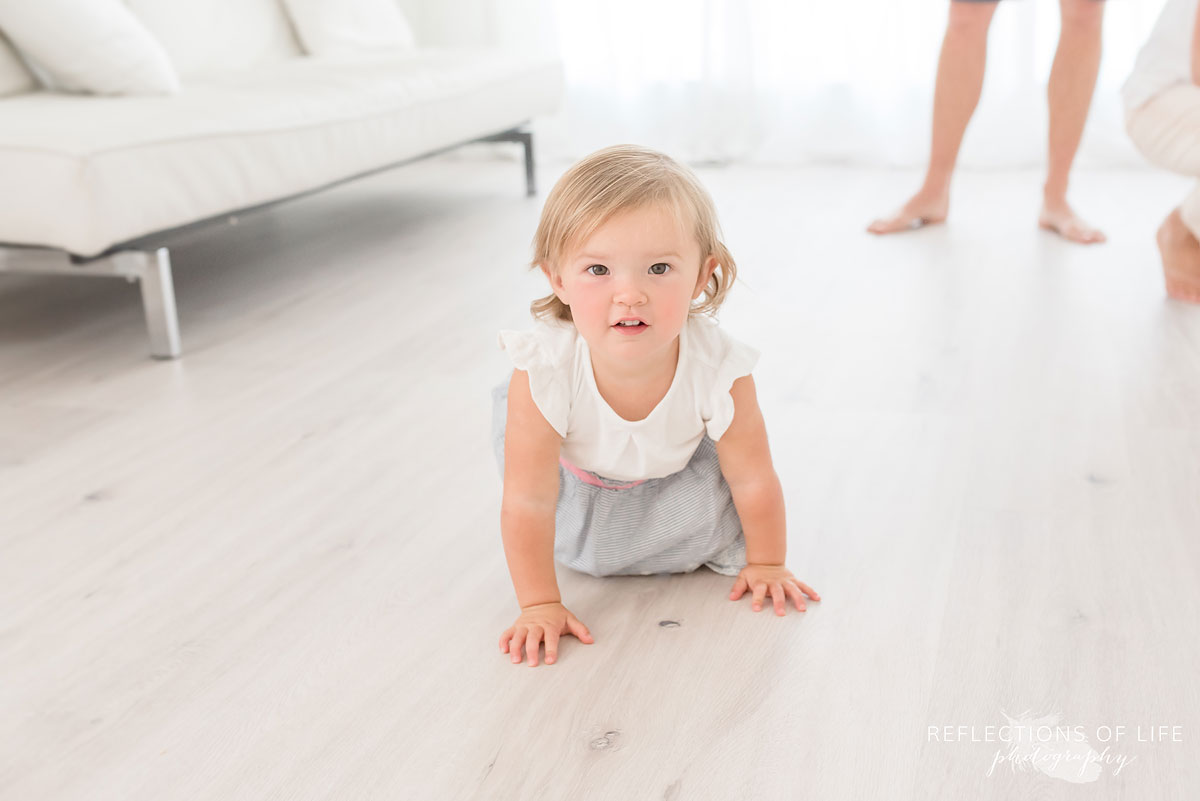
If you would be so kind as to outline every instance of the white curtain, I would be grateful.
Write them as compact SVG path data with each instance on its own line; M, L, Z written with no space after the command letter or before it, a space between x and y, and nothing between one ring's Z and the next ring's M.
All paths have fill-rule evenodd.
M537 46L555 48L564 60L568 91L560 113L535 124L540 156L572 160L613 142L636 142L659 148L687 161L774 164L843 163L884 166L920 166L927 159L934 76L948 9L948 0L606 0L602 3L573 0L546 0ZM1047 118L1045 92L1059 27L1057 0L1002 0L992 24L984 93L963 145L960 165L982 167L1036 166L1044 163ZM1102 71L1077 166L1105 166L1142 164L1123 132L1119 90L1164 0L1107 0ZM491 24L504 29L506 2L495 4Z

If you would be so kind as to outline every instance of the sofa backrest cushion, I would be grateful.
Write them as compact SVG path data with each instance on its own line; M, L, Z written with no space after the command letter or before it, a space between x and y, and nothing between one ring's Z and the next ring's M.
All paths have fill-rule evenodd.
M396 51L413 48L415 44L412 29L395 0L286 0L282 0L306 53L313 56L338 56L382 50Z
M126 4L162 44L185 83L188 77L213 73L236 71L259 64L277 62L302 56L303 52L280 0L125 0Z
M0 25L42 81L54 89L112 95L153 95L174 93L180 89L178 77L164 49L120 0L0 0Z
M27 92L35 88L37 84L36 80L13 49L1 31L0 33L0 97Z

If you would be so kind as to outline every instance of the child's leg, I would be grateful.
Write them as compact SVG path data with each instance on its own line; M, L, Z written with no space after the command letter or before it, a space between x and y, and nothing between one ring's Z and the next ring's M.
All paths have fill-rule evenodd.
M740 532L734 541L723 550L704 563L709 569L719 574L736 577L747 564L744 535Z
M507 406L507 397L510 377L492 389L492 441L494 453L496 459L501 480L503 480L504 470L504 449Z

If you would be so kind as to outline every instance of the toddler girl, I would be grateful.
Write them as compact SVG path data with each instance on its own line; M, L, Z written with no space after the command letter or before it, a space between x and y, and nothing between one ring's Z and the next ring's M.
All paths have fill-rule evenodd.
M515 365L510 377L494 389L494 443L503 481L502 538L521 613L499 642L517 664L524 644L530 667L537 664L539 644L544 641L547 665L555 662L560 635L571 633L586 643L594 642L586 626L561 603L553 562L596 576L691 572L701 566L737 578L729 598L736 601L749 589L757 612L768 590L780 616L790 595L799 611L819 596L785 567L786 535L782 489L771 462L766 433L750 374L759 352L724 333L712 319L737 275L734 261L721 241L713 201L692 172L661 153L625 144L600 150L570 168L549 193L535 237L533 262L546 276L554 293L531 304L536 325L528 331L501 330L499 340Z

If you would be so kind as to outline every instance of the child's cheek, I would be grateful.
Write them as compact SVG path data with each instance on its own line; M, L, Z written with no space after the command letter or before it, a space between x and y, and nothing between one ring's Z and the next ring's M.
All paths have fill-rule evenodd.
M585 296L581 299L580 310L584 325L595 332L601 332L607 328L608 310L607 305L593 294L592 296Z

